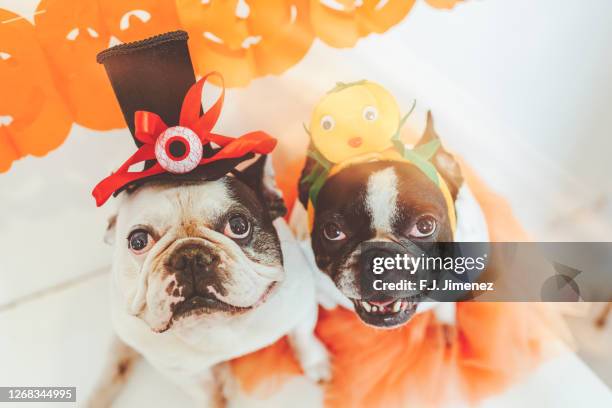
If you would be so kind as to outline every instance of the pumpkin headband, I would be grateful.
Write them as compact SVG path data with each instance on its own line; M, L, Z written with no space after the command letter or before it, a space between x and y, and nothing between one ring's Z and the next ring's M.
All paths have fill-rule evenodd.
M396 132L391 139L392 147L351 157L338 163L333 163L326 159L312 144L308 151L308 157L316 162L310 173L299 182L309 186L307 209L311 232L314 221L314 210L319 192L328 179L349 166L362 163L381 161L393 161L413 164L438 187L445 199L451 228L454 234L456 227L456 214L453 199L448 186L431 161L441 145L440 140L433 140L410 149L400 138L400 130L414 109L415 103L409 112L401 119Z
M159 178L211 180L219 178L233 170L237 164L258 154L269 154L278 142L266 133L261 131L250 132L237 138L229 137L212 132L221 112L225 94L222 75L215 72L209 73L196 82L186 45L187 35L182 32L173 32L135 43L125 44L110 49L98 55L98 60L104 64L129 127L139 148L117 171L100 182L92 192L98 206L103 205L111 195L115 195L128 186ZM202 114L202 97L204 85L211 76L218 76L221 84L221 94L214 104ZM129 171L133 165L144 162L145 169L141 171ZM181 92L184 96L181 104L179 99ZM186 93L182 91L188 86Z

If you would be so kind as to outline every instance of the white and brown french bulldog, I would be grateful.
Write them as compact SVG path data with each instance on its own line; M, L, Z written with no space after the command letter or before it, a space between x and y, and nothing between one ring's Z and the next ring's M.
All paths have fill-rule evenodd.
M187 43L189 35L182 31L174 31L131 43L117 45L101 52L96 59L105 69L138 150L117 170L97 184L92 193L99 207L113 195L117 196L117 210L107 233L108 241L114 245L111 291L112 320L118 340L102 382L90 400L93 405L108 405L124 381L136 355L141 354L156 368L188 391L201 404L223 401L218 376L212 372L224 362L267 346L287 334L306 375L315 380L328 379L329 369L326 350L313 334L317 313L313 277L283 218L286 210L267 157L277 142L263 131L250 132L236 138L213 132L224 102L223 77L218 73L209 73L196 81ZM209 109L203 109L204 85L214 76L220 85L220 94ZM143 164L143 170L134 169L139 162Z
M411 250L415 244L461 241L486 242L488 238L486 224L480 208L463 179L460 168L455 158L440 146L430 161L448 186L457 220L454 235L445 197L439 188L416 166L407 162L378 160L351 164L327 179L320 190L314 208L314 219L310 238L313 260L320 271L318 284L322 306L330 308L340 305L354 310L365 324L380 328L393 328L407 323L414 314L435 307L436 316L444 323L453 324L455 317L455 303L422 301L422 297L413 295L414 291L374 290L372 282L374 278L393 283L405 278L405 273L389 273L374 275L370 269L361 267L373 256L418 255ZM440 139L434 129L432 116L429 112L425 132L416 147ZM307 206L309 185L300 183L300 201ZM301 222L302 226L297 231L304 230L302 218L306 215L302 209L302 215L292 215L292 227ZM308 160L302 174L302 178L311 172L312 160Z
M244 171L214 181L152 182L120 194L117 214L110 224L106 237L114 246L111 291L112 323L121 342L117 344L102 382L90 400L92 406L108 406L125 378L137 353L191 394L197 402L208 406L223 400L215 370L223 362L267 346L287 334L306 375L315 380L326 379L330 376L326 350L313 333L317 314L313 278L306 261L283 219L284 207L271 172L264 173L266 156L262 156Z

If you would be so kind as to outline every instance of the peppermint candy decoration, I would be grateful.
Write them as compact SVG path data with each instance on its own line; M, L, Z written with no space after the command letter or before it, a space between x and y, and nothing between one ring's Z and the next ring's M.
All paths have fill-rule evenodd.
M175 126L167 129L158 136L155 145L155 155L158 162L163 169L171 173L177 174L181 174L189 172L197 167L202 158L203 148L201 141L195 132L188 128L181 126Z

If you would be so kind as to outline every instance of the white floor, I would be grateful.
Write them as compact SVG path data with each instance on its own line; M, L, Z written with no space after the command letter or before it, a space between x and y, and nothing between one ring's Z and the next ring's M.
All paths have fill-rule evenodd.
M77 401L83 402L89 393L105 361L107 350L112 333L109 316L108 292L109 274L101 272L50 293L0 310L0 325L2 332L0 339L0 359L2 366L0 373L0 385L49 385L77 387ZM519 406L568 407L582 406L607 407L612 401L612 391L584 363L571 352L567 352L542 366L524 382L515 385L504 394L485 401L481 406L490 408ZM140 362L126 388L116 403L117 407L149 406L154 407L177 406L190 406L190 401L178 388L152 369L146 362ZM612 338L612 330L608 330L608 339Z

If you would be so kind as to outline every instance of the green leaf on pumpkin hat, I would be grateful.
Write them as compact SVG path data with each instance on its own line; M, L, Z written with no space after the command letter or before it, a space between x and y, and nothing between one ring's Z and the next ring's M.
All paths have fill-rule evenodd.
M401 129L407 120L408 118L413 112L416 106L416 99L415 99L409 111L401 118L397 129L395 133L392 137L391 140L393 141L400 140L400 133Z
M439 140L433 140L429 142L422 145L416 146L412 151L421 157L425 160L429 160L435 155L436 151L440 148L441 144Z
M433 182L439 187L439 181L438 174L434 165L427 159L420 155L417 151L409 149L405 149L402 156L408 160L417 167Z
M311 186L309 190L309 195L311 202L312 200L313 205L315 205L318 197L318 195L325 182L327 178L327 171L325 171L318 175L318 176Z
M393 140L392 142L395 148L400 154L403 158L404 157L404 153L407 149L407 148L403 141L399 140Z
M332 167L332 163L325 158L315 149L309 149L307 153L308 157L309 157L316 161L316 164L308 175L302 179L301 184L310 184L309 193L309 197L314 206L319 192L326 180L330 169Z
M332 163L323 156L318 150L314 149L309 149L307 153L308 157L309 157L315 160L316 162L327 170L328 170L332 167Z
M306 184L312 183L320 176L322 172L326 172L325 168L320 165L317 163L313 168L309 174L301 180L301 183Z
M360 85L364 84L369 81L365 80L361 80L347 83L341 82L336 82L336 86L334 88L327 92L328 94L338 92L345 89L356 85Z

